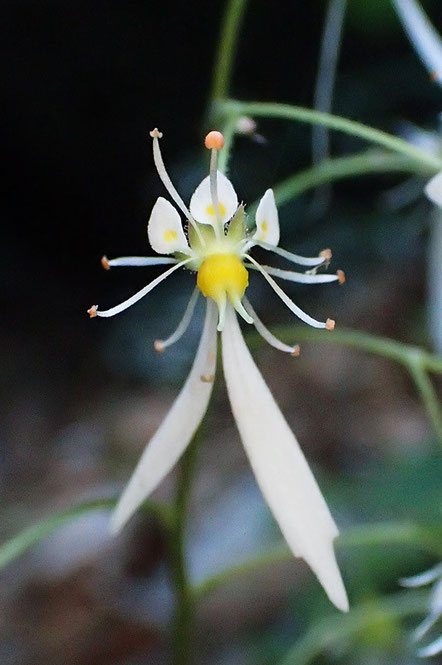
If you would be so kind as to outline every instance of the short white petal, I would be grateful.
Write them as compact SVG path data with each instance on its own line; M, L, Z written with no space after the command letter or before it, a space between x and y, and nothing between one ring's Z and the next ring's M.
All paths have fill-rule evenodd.
M256 212L256 231L253 237L257 240L273 246L278 246L280 235L278 213L272 188L268 189L261 199Z
M433 177L427 184L425 188L425 193L430 200L442 208L442 171Z
M229 305L222 337L223 363L226 382L232 409L244 446L259 485L291 549L295 555L304 559L316 574L330 599L342 611L348 611L348 600L334 553L333 540L338 535L338 531L319 488L295 437L279 409L268 387L255 364L244 341L233 308Z
M217 335L216 331L217 319L217 310L213 302L208 299L206 316L203 331L193 366L185 384L164 420L146 448L128 484L121 497L113 515L111 525L112 532L117 533L137 509L168 473L182 454L192 438L206 411L212 390L216 361Z
M179 251L188 251L189 247L184 233L180 216L171 203L162 197L159 197L154 206L148 224L148 236L151 247L158 253L163 254L170 254Z
M190 211L195 220L200 223L214 225L216 222L216 217L210 190L210 176L207 176L198 186L191 197L190 206ZM238 204L237 196L232 184L225 175L217 170L217 188L222 222L225 223L230 220L236 211Z

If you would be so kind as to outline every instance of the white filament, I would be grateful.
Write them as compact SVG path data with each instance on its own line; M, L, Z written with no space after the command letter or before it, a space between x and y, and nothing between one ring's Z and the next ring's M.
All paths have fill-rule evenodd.
M299 349L298 345L292 346L284 343L273 335L262 322L257 315L249 300L244 296L243 300L246 310L252 318L255 327L257 331L266 342L274 348L283 352L293 354Z

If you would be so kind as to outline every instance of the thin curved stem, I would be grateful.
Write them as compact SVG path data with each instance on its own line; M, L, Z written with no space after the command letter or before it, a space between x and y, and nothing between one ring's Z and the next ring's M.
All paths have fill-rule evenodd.
M440 537L440 530L433 529L410 523L396 523L386 522L352 527L341 533L336 542L337 548L342 549L354 547L364 547L380 545L398 544L413 545L418 549L438 558L442 555L442 547ZM293 556L285 542L274 546L262 554L250 557L239 563L234 564L224 570L209 577L193 587L193 593L196 599L209 594L226 583L258 571L272 565L293 559Z
M226 117L232 114L284 119L320 125L355 136L393 151L401 153L416 161L420 162L435 172L442 170L442 159L419 148L403 139L383 131L350 119L328 113L321 112L302 107L282 103L246 102L234 99L227 99L216 102L215 110Z
M442 447L442 410L433 384L426 371L420 363L419 355L416 361L412 360L408 362L407 366L414 381L422 402L426 409L429 418L432 424L434 431L438 438L439 442Z
M352 155L327 159L321 163L296 173L278 184L273 188L276 201L279 208L303 193L324 184L348 178L375 173L382 173L397 172L431 174L432 170L425 166L403 155L389 153L375 149L371 149ZM253 220L259 201L255 201L249 208L249 218Z

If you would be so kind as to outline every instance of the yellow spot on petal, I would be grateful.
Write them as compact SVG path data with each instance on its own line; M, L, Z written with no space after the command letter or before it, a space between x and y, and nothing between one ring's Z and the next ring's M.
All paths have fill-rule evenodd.
M215 210L213 204L211 204L206 207L206 213L212 216L215 216ZM222 218L225 214L226 210L224 205L220 202L219 203L219 208L221 216Z
M268 230L268 225L266 221L263 221L261 225L261 228L264 233L266 233Z
M178 235L176 231L174 230L166 230L164 233L163 237L166 242L171 242L177 239Z
M248 285L248 272L239 258L236 254L212 254L205 259L198 270L197 283L204 296L212 298L215 302L220 303L225 302L226 294L232 302L234 301L241 300Z

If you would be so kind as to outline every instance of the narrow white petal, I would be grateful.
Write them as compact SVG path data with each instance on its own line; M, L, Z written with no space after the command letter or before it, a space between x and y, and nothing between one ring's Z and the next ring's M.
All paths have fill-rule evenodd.
M212 200L210 182L210 176L207 176L198 186L191 197L190 206L190 212L196 221L205 224L216 225L217 219ZM225 175L218 171L217 174L217 191L220 210L220 216L223 224L227 222L234 214L238 206L238 201L236 193L231 183Z
M291 431L253 360L242 336L233 308L229 304L222 336L223 364L225 377L232 409L244 446L259 485L293 553L306 561L319 579L331 601L341 610L348 611L348 601L334 553L333 540L338 534L337 528L305 458L294 435Z
M193 259L189 258L174 265L125 301L114 307L103 311L95 309L93 316L104 317L111 317L125 310L140 300L177 269L184 266Z
M420 4L414 0L393 0L396 9L410 40L419 56L430 73L440 85L442 82L442 40L424 12Z
M433 177L427 184L425 188L425 193L428 198L438 206L442 207L442 171Z
M149 241L153 249L160 254L170 254L179 251L188 252L189 248L183 229L181 219L179 214L169 201L159 196L154 206L147 226Z
M151 257L131 256L129 257L120 257L108 260L107 261L108 267L138 267L149 266L178 263L178 259L167 257Z
M216 332L217 314L215 305L208 298L205 322L197 353L190 373L181 391L164 420L144 451L134 472L116 507L111 523L111 532L117 533L142 503L158 485L171 469L182 454L195 433L206 411L211 393L216 365L217 336Z
M291 262L299 265L303 265L311 267L316 267L321 265L327 261L327 257L320 255L316 257L305 257L290 252L281 248L259 240L254 239L253 243L247 245L247 249L243 251L248 251L254 244L268 251L273 252Z
M321 322L314 319L306 313L293 302L259 263L249 255L244 255L248 260L256 266L256 267L287 307L299 318L304 322L312 326L312 327L324 329L328 327L328 322Z
M268 245L277 246L279 242L280 232L277 207L275 201L274 194L272 189L268 189L260 201L256 213L256 230L253 238L259 241L268 243Z
M302 273L280 269L265 265L260 266L269 274L279 278L294 282L307 284L324 283L339 281L339 276L336 274L316 274ZM259 270L255 265L247 265L247 269Z

